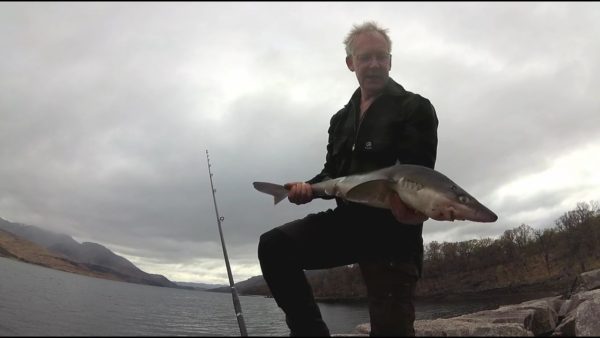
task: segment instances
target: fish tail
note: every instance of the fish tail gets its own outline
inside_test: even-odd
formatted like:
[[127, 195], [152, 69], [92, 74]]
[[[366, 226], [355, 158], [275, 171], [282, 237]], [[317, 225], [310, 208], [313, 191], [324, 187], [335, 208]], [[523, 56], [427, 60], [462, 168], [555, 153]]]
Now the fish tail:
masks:
[[273, 196], [275, 205], [288, 196], [288, 190], [284, 188], [284, 186], [276, 184], [264, 182], [253, 182], [254, 188], [259, 191]]

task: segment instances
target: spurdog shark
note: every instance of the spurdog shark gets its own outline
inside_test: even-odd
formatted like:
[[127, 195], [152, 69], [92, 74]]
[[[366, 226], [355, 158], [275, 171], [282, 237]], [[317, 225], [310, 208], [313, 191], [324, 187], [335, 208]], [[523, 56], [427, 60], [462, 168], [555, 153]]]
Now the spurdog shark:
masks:
[[[314, 197], [337, 197], [349, 201], [380, 208], [390, 209], [390, 197], [392, 193], [396, 192], [405, 204], [435, 220], [442, 221], [467, 220], [478, 222], [495, 222], [498, 218], [496, 214], [478, 201], [458, 185], [444, 175], [437, 171], [423, 166], [404, 164], [397, 164], [392, 166], [367, 173], [341, 177], [317, 183], [311, 185]], [[259, 191], [274, 196], [274, 205], [287, 197], [288, 191], [281, 185], [263, 182], [253, 182], [253, 186]]]

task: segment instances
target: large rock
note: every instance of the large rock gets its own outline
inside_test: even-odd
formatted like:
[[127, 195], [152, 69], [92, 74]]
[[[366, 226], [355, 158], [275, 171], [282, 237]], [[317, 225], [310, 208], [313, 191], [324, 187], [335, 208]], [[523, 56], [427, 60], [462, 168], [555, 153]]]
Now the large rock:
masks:
[[566, 309], [559, 311], [567, 313], [564, 318], [554, 331], [553, 336], [600, 336], [600, 289], [583, 292], [573, 295], [569, 301], [565, 302]]
[[575, 316], [575, 336], [600, 336], [600, 296], [595, 298], [584, 302], [576, 309]]
[[421, 320], [415, 322], [415, 330], [416, 336], [534, 336], [531, 332], [525, 329], [521, 325], [514, 323], [496, 323], [473, 320], [457, 318], [451, 318], [449, 319]]
[[600, 269], [597, 269], [580, 274], [577, 278], [573, 289], [573, 293], [593, 290], [600, 289]]
[[[457, 320], [467, 322], [473, 327], [473, 331], [463, 333], [457, 332], [458, 335], [494, 335], [515, 336], [524, 335], [526, 331], [531, 335], [537, 336], [552, 333], [557, 324], [558, 320], [557, 310], [560, 306], [560, 297], [552, 297], [548, 298], [524, 302], [516, 305], [503, 306], [495, 310], [490, 310], [482, 311], [453, 318], [452, 324], [458, 324]], [[453, 331], [446, 331], [448, 334], [455, 335]]]
[[581, 273], [577, 278], [573, 286], [570, 299], [564, 302], [558, 312], [559, 318], [561, 321], [554, 331], [553, 336], [600, 336], [600, 269]]
[[[417, 336], [529, 336], [548, 335], [554, 331], [558, 321], [557, 312], [563, 302], [559, 296], [524, 302], [517, 305], [503, 306], [495, 310], [487, 310], [447, 319], [421, 320], [415, 321], [415, 332]], [[371, 328], [368, 324], [357, 325], [356, 331], [363, 334], [368, 334]]]
[[[451, 318], [449, 319], [421, 320], [415, 321], [414, 327], [416, 336], [503, 336], [534, 336], [531, 332], [525, 329], [520, 325], [512, 323], [490, 323], [475, 321], [470, 321], [466, 319]], [[370, 323], [357, 325], [355, 331], [360, 335], [368, 336], [370, 331]]]
[[558, 316], [557, 312], [564, 301], [558, 297], [550, 297], [542, 299], [524, 302], [518, 305], [502, 306], [492, 314], [493, 322], [498, 323], [505, 319], [520, 325], [527, 330], [532, 332], [536, 336], [548, 334], [552, 333], [558, 323]]
[[[559, 296], [529, 301], [515, 305], [503, 306], [495, 310], [487, 310], [447, 319], [425, 320], [419, 320], [415, 321], [416, 336], [549, 336], [600, 336], [600, 269], [583, 273], [578, 276], [572, 288], [570, 298], [566, 300]], [[369, 334], [370, 327], [368, 323], [357, 326], [356, 331], [360, 334]]]

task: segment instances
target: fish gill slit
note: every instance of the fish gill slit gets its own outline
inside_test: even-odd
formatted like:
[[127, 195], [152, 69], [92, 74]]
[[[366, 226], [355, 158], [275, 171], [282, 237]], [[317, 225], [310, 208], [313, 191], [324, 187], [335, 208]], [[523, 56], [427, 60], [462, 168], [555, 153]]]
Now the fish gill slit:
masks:
[[422, 185], [414, 181], [409, 179], [403, 178], [402, 181], [403, 187], [408, 190], [417, 191], [422, 189], [423, 187]]

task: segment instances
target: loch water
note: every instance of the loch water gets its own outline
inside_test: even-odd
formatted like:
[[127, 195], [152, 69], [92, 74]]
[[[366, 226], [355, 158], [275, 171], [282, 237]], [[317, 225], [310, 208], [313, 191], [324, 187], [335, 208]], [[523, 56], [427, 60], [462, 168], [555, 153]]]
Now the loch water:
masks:
[[[239, 336], [240, 332], [234, 312], [231, 294], [193, 290], [159, 287], [98, 279], [60, 271], [0, 257], [0, 336], [206, 336]], [[240, 301], [249, 336], [288, 336], [289, 332], [285, 324], [284, 316], [273, 299], [260, 296], [240, 296]], [[320, 303], [321, 312], [332, 333], [352, 333], [356, 325], [370, 321], [366, 303]], [[502, 299], [479, 301], [435, 303], [416, 302], [416, 319], [431, 319], [456, 315], [487, 309], [495, 308], [508, 300]]]

